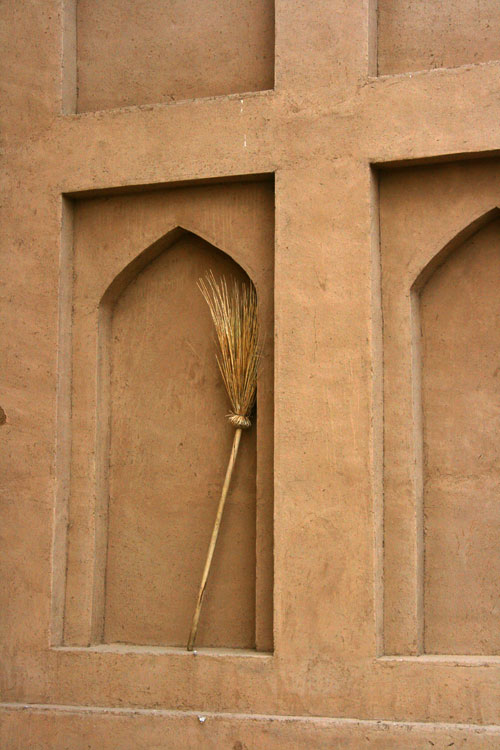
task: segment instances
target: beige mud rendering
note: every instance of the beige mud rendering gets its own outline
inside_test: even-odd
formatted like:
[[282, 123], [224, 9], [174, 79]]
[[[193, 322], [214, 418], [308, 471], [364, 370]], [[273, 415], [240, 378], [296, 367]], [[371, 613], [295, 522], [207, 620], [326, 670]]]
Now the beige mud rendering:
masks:
[[[2, 45], [1, 355], [0, 502], [0, 747], [4, 750], [178, 750], [288, 750], [344, 748], [348, 750], [497, 750], [500, 746], [500, 338], [498, 288], [500, 281], [500, 7], [496, 0], [314, 0], [45, 0], [4, 3], [0, 33]], [[235, 430], [225, 419], [227, 399], [214, 357], [211, 322], [196, 283], [208, 270], [255, 285], [264, 344], [255, 424], [243, 433], [208, 583], [193, 655], [185, 645]]]

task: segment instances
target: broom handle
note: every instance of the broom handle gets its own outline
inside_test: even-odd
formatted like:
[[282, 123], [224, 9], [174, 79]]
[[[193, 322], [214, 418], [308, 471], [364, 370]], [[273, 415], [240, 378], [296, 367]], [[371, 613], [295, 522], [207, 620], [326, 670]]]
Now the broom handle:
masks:
[[198, 596], [187, 647], [187, 651], [192, 651], [194, 647], [202, 604], [208, 577], [214, 553], [224, 508], [239, 447], [242, 429], [238, 427], [235, 431], [232, 448], [227, 468], [224, 482], [208, 551]]

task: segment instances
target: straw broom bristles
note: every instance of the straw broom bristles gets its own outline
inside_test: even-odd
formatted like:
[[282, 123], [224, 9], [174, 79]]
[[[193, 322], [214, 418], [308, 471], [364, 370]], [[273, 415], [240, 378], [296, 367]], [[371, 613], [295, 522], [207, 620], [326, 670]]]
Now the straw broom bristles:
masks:
[[217, 361], [232, 408], [231, 412], [227, 415], [230, 422], [236, 428], [231, 452], [199, 591], [187, 647], [189, 651], [193, 650], [204, 595], [228, 491], [239, 447], [242, 429], [248, 429], [251, 425], [250, 416], [255, 403], [259, 360], [261, 355], [257, 313], [257, 297], [253, 285], [244, 283], [240, 285], [234, 280], [230, 290], [223, 276], [218, 284], [211, 270], [206, 277], [206, 281], [200, 279], [198, 285], [208, 305], [214, 325], [218, 347]]
[[254, 406], [257, 382], [257, 372], [260, 353], [258, 329], [256, 292], [253, 285], [245, 284], [239, 285], [235, 279], [230, 293], [226, 280], [223, 276], [218, 284], [210, 271], [207, 275], [207, 282], [201, 279], [198, 285], [209, 307], [215, 329], [219, 351], [216, 357], [226, 390], [232, 406], [232, 411], [229, 416], [230, 422], [237, 427], [250, 427], [249, 416]]

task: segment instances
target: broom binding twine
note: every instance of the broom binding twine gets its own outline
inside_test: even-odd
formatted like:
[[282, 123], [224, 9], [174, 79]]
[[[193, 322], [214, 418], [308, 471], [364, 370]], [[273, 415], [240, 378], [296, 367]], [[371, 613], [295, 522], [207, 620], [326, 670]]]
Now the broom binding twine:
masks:
[[243, 429], [247, 429], [251, 427], [251, 420], [246, 416], [234, 413], [235, 412], [230, 412], [227, 416], [230, 423], [236, 428]]

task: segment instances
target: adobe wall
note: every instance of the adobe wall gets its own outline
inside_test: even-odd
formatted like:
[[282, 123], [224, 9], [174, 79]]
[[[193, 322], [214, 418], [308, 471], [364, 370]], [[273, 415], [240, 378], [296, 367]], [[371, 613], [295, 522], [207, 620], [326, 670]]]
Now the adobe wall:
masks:
[[[1, 30], [3, 125], [2, 389], [0, 395], [2, 574], [1, 598], [0, 747], [11, 749], [266, 748], [498, 748], [500, 744], [500, 530], [498, 448], [500, 372], [498, 309], [500, 192], [498, 139], [499, 11], [493, 0], [432, 3], [251, 0], [158, 3], [151, 0], [34, 0], [4, 5]], [[254, 283], [265, 344], [255, 424], [244, 438], [204, 607], [196, 655], [184, 647], [232, 433], [213, 353], [209, 319], [195, 281], [209, 269]]]

